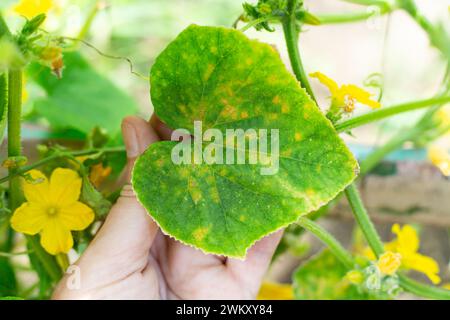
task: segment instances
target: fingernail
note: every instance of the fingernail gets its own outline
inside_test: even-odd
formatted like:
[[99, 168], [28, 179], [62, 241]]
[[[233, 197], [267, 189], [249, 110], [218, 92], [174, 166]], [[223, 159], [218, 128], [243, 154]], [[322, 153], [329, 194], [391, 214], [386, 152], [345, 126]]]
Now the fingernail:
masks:
[[131, 122], [126, 119], [125, 119], [122, 124], [122, 131], [125, 145], [126, 149], [127, 157], [131, 159], [136, 158], [139, 154], [139, 145], [136, 128], [134, 126]]

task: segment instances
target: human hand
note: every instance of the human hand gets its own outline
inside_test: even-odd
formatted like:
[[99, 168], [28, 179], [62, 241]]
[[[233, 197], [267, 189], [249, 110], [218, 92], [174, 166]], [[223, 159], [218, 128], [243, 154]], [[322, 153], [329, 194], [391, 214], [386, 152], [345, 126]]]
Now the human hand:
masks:
[[[281, 235], [281, 230], [259, 241], [250, 249], [244, 261], [207, 254], [179, 242], [163, 234], [155, 223], [136, 199], [131, 187], [128, 183], [123, 189], [120, 197], [111, 210], [105, 222], [92, 242], [77, 262], [79, 273], [79, 288], [69, 288], [68, 283], [70, 276], [66, 275], [59, 284], [53, 296], [54, 299], [255, 299], [262, 280]], [[170, 139], [171, 130], [154, 116], [149, 123], [136, 117], [130, 117], [123, 121], [122, 128], [128, 159], [126, 174], [128, 181], [134, 161], [150, 144], [162, 139]]]

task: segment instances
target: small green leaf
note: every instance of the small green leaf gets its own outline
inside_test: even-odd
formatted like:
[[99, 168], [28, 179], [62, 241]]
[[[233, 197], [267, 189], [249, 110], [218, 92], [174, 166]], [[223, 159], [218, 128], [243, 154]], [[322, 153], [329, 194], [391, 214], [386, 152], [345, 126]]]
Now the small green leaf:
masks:
[[294, 298], [301, 300], [333, 300], [364, 299], [368, 298], [367, 294], [361, 293], [358, 288], [345, 279], [345, 276], [349, 270], [336, 259], [327, 249], [320, 253], [299, 267], [295, 272], [293, 277], [294, 289]]
[[76, 53], [64, 53], [65, 66], [62, 79], [56, 78], [49, 69], [36, 64], [32, 65], [29, 73], [47, 92], [48, 97], [35, 102], [34, 107], [38, 115], [47, 119], [52, 127], [56, 129], [63, 129], [72, 128], [88, 134], [96, 127], [106, 130], [109, 135], [115, 135], [119, 130], [122, 119], [127, 115], [137, 113], [137, 104], [132, 98], [116, 86], [112, 82], [95, 71], [80, 54]]
[[[151, 71], [151, 95], [156, 114], [171, 128], [186, 128], [193, 134], [194, 121], [202, 120], [203, 130], [214, 128], [225, 134], [227, 129], [279, 130], [279, 152], [271, 150], [272, 143], [266, 152], [256, 152], [260, 160], [263, 155], [276, 157], [279, 153], [279, 171], [273, 175], [261, 175], [262, 161], [257, 164], [185, 164], [177, 165], [172, 162], [171, 151], [179, 143], [174, 141], [154, 143], [137, 161], [133, 173], [133, 186], [140, 201], [160, 226], [164, 232], [184, 243], [200, 248], [205, 252], [242, 258], [253, 243], [264, 236], [290, 224], [301, 216], [319, 208], [331, 200], [355, 178], [358, 166], [354, 158], [328, 121], [285, 67], [275, 49], [269, 45], [247, 39], [240, 31], [217, 27], [203, 27], [192, 25], [181, 33], [158, 57]], [[236, 147], [224, 146], [223, 152], [230, 150], [236, 153]], [[204, 152], [209, 145], [204, 143], [200, 146]]]

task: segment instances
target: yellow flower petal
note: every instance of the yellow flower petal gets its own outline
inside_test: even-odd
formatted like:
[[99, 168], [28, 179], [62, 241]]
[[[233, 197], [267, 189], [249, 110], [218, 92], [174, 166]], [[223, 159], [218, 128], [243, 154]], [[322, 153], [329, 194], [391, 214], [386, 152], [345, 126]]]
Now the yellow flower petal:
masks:
[[43, 13], [47, 13], [51, 8], [53, 4], [53, 0], [21, 0], [19, 4], [14, 7], [14, 11], [18, 14], [23, 16], [27, 18], [27, 19], [31, 19], [38, 15]]
[[351, 85], [344, 85], [340, 88], [342, 97], [343, 96], [347, 96], [347, 95], [353, 98], [361, 103], [370, 107], [374, 109], [381, 107], [381, 104], [377, 101], [370, 99], [371, 95], [370, 93], [363, 89], [354, 85], [349, 84]]
[[16, 209], [13, 215], [10, 220], [11, 226], [15, 231], [31, 235], [34, 235], [38, 233], [43, 229], [46, 224], [48, 220], [45, 210], [42, 206], [38, 204], [34, 204], [26, 202]]
[[77, 201], [80, 195], [82, 181], [77, 172], [73, 170], [69, 169], [62, 168], [58, 168], [53, 171], [50, 180], [50, 195], [53, 203], [63, 207], [72, 204]]
[[448, 176], [450, 176], [450, 155], [446, 149], [442, 147], [436, 146], [431, 146], [428, 150], [428, 157], [434, 166], [435, 165], [441, 171], [443, 175]]
[[50, 219], [41, 233], [41, 239], [40, 241], [43, 248], [49, 253], [53, 255], [56, 255], [60, 253], [67, 253], [73, 246], [73, 239], [71, 233], [65, 226], [58, 222], [58, 219]]
[[293, 290], [292, 285], [287, 284], [283, 284], [268, 282], [264, 282], [261, 287], [257, 297], [258, 300], [293, 300]]
[[366, 247], [361, 253], [363, 256], [370, 260], [376, 260], [376, 256], [373, 251], [370, 247]]
[[396, 245], [396, 249], [394, 250], [402, 255], [403, 258], [410, 254], [417, 252], [419, 248], [419, 238], [416, 231], [412, 226], [408, 225], [404, 225], [402, 229], [398, 224], [394, 224], [392, 227], [392, 232], [397, 235]]
[[31, 182], [27, 180], [23, 179], [23, 184], [22, 182], [23, 190], [24, 194], [27, 201], [35, 203], [40, 203], [44, 204], [49, 202], [49, 184], [47, 179], [45, 175], [41, 172], [37, 170], [32, 170], [28, 173], [34, 181]]
[[94, 218], [94, 213], [92, 209], [86, 205], [80, 202], [76, 202], [68, 207], [61, 208], [58, 213], [58, 218], [66, 228], [70, 230], [74, 230], [78, 231], [83, 230], [89, 226], [93, 222]]
[[401, 264], [401, 255], [397, 253], [395, 253], [391, 251], [386, 251], [388, 252], [383, 253], [378, 260], [377, 265], [381, 273], [387, 275], [393, 275], [399, 268]]
[[417, 253], [404, 257], [402, 260], [402, 264], [404, 268], [415, 270], [419, 272], [423, 273], [431, 280], [433, 284], [438, 284], [441, 280], [438, 275], [439, 271], [439, 265], [435, 260], [430, 257]]
[[339, 88], [337, 83], [333, 80], [322, 73], [320, 72], [310, 73], [310, 77], [315, 78], [316, 78], [324, 85], [328, 88], [330, 92], [333, 97], [337, 97], [339, 93]]

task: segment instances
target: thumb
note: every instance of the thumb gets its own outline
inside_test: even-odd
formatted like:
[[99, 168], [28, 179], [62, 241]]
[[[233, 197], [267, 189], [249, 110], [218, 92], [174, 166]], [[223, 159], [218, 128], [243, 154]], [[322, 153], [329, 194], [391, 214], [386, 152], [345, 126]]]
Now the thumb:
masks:
[[[78, 265], [83, 273], [83, 282], [95, 287], [100, 286], [125, 277], [144, 268], [148, 261], [149, 251], [158, 230], [157, 226], [137, 200], [130, 184], [126, 184], [118, 200], [112, 208], [105, 222], [79, 261]], [[128, 161], [125, 174], [128, 182], [135, 159], [151, 144], [159, 140], [158, 136], [147, 122], [137, 117], [126, 117], [122, 124], [122, 130]]]

